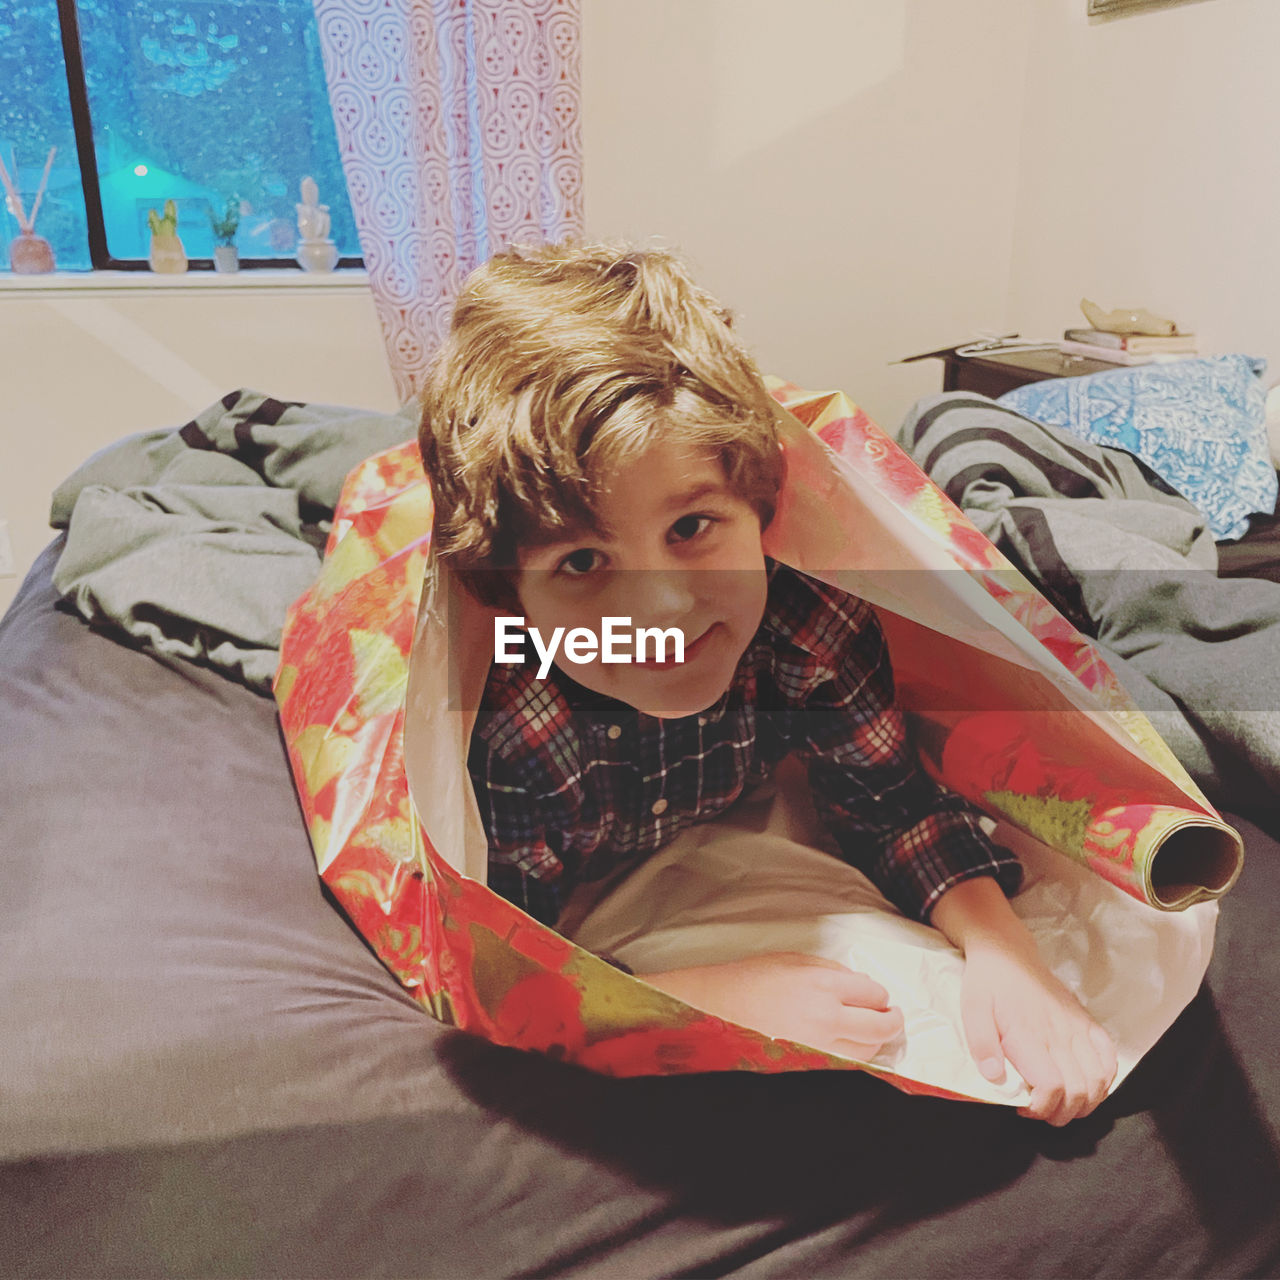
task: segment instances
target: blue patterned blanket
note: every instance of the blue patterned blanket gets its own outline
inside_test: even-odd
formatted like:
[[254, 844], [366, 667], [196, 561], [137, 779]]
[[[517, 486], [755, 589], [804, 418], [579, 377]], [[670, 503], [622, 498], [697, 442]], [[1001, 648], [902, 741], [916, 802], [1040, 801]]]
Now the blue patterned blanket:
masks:
[[1238, 539], [1248, 531], [1248, 515], [1272, 513], [1277, 499], [1277, 474], [1271, 462], [1265, 423], [1264, 361], [1241, 355], [1226, 355], [1139, 366], [1080, 378], [1050, 379], [1025, 385], [1001, 397], [999, 402], [1041, 423], [1063, 429], [1090, 443], [1126, 451], [1147, 462], [1153, 470], [1204, 513], [1216, 540]]

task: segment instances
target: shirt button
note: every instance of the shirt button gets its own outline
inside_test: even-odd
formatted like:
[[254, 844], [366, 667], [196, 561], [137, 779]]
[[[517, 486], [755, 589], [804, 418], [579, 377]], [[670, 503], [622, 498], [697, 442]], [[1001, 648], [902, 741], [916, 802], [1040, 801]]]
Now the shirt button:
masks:
[[701, 714], [698, 718], [698, 725], [701, 727], [705, 727], [708, 722], [708, 718]]
[[610, 725], [607, 730], [607, 737], [611, 740], [616, 740], [621, 736], [622, 730], [620, 726], [615, 724], [616, 725]]
[[651, 813], [655, 816], [659, 816], [667, 810], [668, 806], [668, 801], [664, 798], [660, 798], [651, 805]]

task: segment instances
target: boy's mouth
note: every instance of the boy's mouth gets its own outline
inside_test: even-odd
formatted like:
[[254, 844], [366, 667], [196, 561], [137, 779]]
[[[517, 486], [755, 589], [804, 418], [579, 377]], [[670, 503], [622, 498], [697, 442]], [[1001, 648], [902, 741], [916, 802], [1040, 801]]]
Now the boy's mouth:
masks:
[[658, 671], [672, 669], [686, 665], [692, 660], [696, 658], [705, 646], [705, 643], [717, 624], [713, 624], [691, 643], [685, 646], [683, 661], [679, 663], [673, 659], [658, 661], [652, 660], [634, 663], [636, 666], [646, 670], [653, 670]]

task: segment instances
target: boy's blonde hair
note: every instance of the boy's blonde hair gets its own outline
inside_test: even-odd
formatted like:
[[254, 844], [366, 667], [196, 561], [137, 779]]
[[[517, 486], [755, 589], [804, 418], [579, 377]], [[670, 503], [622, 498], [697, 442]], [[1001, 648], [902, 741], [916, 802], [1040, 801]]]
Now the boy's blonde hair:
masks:
[[470, 275], [454, 308], [450, 333], [434, 362], [421, 397], [420, 447], [435, 499], [434, 544], [473, 595], [491, 605], [508, 606], [515, 596], [510, 581], [518, 547], [545, 543], [580, 529], [600, 530], [594, 508], [603, 478], [664, 434], [717, 457], [733, 490], [756, 509], [763, 529], [771, 519], [782, 474], [772, 403], [755, 364], [730, 331], [729, 313], [692, 281], [683, 265], [669, 253], [608, 246], [555, 246], [509, 250], [490, 259]]

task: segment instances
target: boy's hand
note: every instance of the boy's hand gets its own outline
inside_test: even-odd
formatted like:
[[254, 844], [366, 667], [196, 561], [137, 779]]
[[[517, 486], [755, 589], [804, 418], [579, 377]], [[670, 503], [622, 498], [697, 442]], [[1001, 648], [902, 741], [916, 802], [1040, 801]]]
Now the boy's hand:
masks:
[[796, 953], [769, 953], [727, 963], [642, 975], [646, 982], [696, 1008], [772, 1036], [792, 1040], [835, 1054], [867, 1061], [903, 1030], [901, 1011], [889, 1008], [886, 990], [864, 974], [857, 973], [833, 961]]
[[998, 885], [987, 876], [962, 881], [940, 896], [930, 919], [966, 956], [962, 987], [962, 1018], [969, 1047], [983, 1074], [996, 1083], [1003, 1078], [1005, 1058], [1020, 1072], [1033, 1094], [1021, 1114], [1061, 1126], [1092, 1111], [1104, 1097], [1118, 1065], [1113, 1041], [1041, 961], [1031, 934], [1013, 912]]
[[962, 1016], [968, 1045], [984, 1076], [997, 1082], [1003, 1078], [1005, 1058], [1017, 1069], [1032, 1090], [1031, 1100], [1019, 1113], [1060, 1126], [1093, 1110], [1104, 1098], [1117, 1066], [1115, 1047], [1109, 1036], [1034, 954], [980, 946], [968, 951], [962, 985]]

